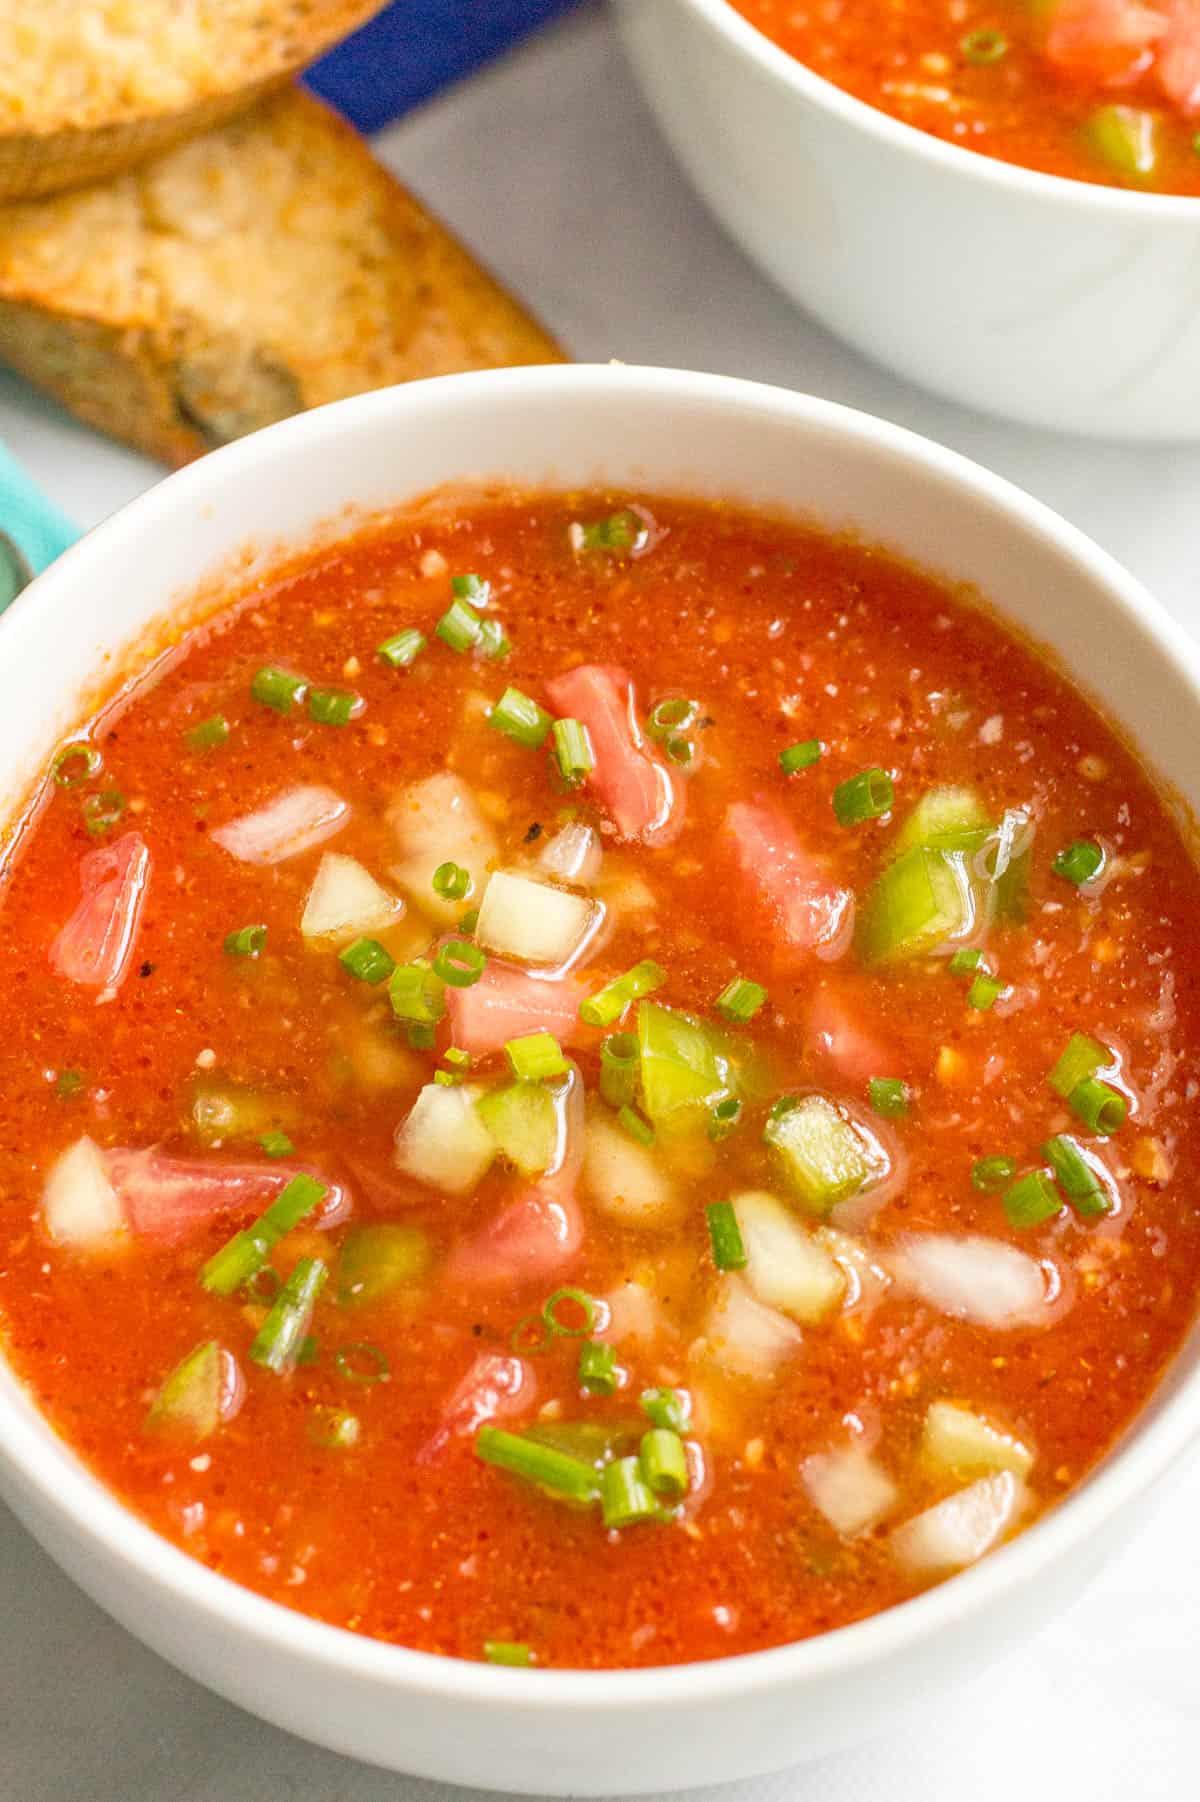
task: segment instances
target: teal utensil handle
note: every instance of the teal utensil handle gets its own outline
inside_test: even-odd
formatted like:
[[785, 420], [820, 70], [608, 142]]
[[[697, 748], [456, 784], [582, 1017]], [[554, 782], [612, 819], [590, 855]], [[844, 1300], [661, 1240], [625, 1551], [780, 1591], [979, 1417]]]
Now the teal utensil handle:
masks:
[[18, 462], [0, 444], [0, 614], [37, 573], [41, 571], [78, 537], [78, 529], [44, 496]]

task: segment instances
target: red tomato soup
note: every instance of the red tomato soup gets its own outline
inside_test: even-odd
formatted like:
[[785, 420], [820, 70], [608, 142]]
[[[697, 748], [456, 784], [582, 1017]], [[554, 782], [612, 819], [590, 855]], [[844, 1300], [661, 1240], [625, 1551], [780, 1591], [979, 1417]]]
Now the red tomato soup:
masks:
[[1074, 179], [1172, 194], [1200, 195], [1200, 10], [1193, 0], [1050, 0], [1031, 6], [1024, 0], [909, 0], [901, 7], [874, 0], [732, 0], [732, 4], [780, 47], [830, 81], [884, 112], [947, 141], [1028, 168]]
[[635, 1666], [704, 1659], [802, 1639], [896, 1604], [1009, 1540], [1079, 1483], [1143, 1404], [1189, 1325], [1199, 1250], [1197, 871], [1137, 763], [1088, 703], [981, 610], [888, 555], [777, 519], [657, 497], [591, 494], [437, 500], [276, 572], [192, 631], [86, 724], [56, 759], [4, 863], [0, 972], [10, 1023], [0, 1045], [0, 1316], [11, 1360], [52, 1422], [103, 1481], [158, 1530], [216, 1571], [322, 1620], [431, 1652], [553, 1667]]

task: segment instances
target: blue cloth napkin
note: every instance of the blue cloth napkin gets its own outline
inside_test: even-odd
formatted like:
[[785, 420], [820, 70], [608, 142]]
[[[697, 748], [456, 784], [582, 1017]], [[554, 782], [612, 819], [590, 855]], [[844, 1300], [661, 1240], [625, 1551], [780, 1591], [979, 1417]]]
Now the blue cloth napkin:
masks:
[[375, 131], [441, 88], [459, 80], [579, 0], [398, 0], [318, 63], [308, 75], [310, 85], [363, 132]]
[[75, 540], [79, 532], [48, 498], [44, 496], [14, 458], [0, 444], [0, 613], [33, 575], [39, 572]]

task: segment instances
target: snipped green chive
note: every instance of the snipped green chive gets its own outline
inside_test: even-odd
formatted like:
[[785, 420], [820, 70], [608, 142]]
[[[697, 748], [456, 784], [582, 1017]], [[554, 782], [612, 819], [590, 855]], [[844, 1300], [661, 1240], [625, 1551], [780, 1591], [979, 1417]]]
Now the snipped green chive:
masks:
[[578, 528], [580, 548], [613, 551], [632, 551], [648, 535], [646, 527], [636, 513], [629, 509], [624, 509], [604, 519], [583, 524]]
[[431, 885], [436, 895], [446, 900], [459, 900], [466, 897], [471, 887], [471, 876], [469, 871], [451, 860], [438, 865], [433, 874]]
[[672, 1431], [677, 1434], [682, 1434], [687, 1430], [691, 1417], [691, 1398], [686, 1390], [663, 1387], [655, 1387], [643, 1391], [640, 1397], [640, 1404], [654, 1427]]
[[492, 1640], [484, 1642], [484, 1657], [487, 1662], [497, 1665], [515, 1667], [531, 1667], [535, 1661], [531, 1648], [526, 1643]]
[[1071, 1092], [1068, 1098], [1069, 1106], [1090, 1128], [1104, 1136], [1109, 1136], [1118, 1130], [1126, 1119], [1128, 1108], [1127, 1098], [1110, 1085], [1095, 1077], [1085, 1077]]
[[462, 1079], [461, 1075], [452, 1071], [439, 1070], [434, 1072], [433, 1079], [434, 1084], [438, 1086], [456, 1086], [461, 1083]]
[[761, 1008], [767, 999], [767, 990], [752, 980], [737, 976], [730, 982], [716, 999], [715, 1006], [725, 1019], [736, 1024], [743, 1024], [750, 1020]]
[[102, 754], [95, 746], [82, 742], [75, 742], [64, 747], [55, 757], [51, 766], [52, 775], [57, 787], [68, 788], [79, 786], [96, 775], [102, 766]]
[[[574, 1287], [564, 1287], [552, 1293], [543, 1305], [542, 1318], [551, 1332], [564, 1337], [583, 1337], [593, 1332], [599, 1318], [599, 1311], [595, 1299], [585, 1291]], [[579, 1310], [579, 1319], [573, 1321], [568, 1314], [564, 1319], [563, 1308]]]
[[580, 1347], [577, 1376], [580, 1387], [597, 1394], [608, 1395], [615, 1393], [618, 1386], [618, 1374], [615, 1349], [612, 1345], [588, 1339]]
[[389, 981], [389, 994], [393, 1011], [397, 1018], [419, 1025], [434, 1027], [445, 1013], [444, 982], [428, 965], [414, 963], [395, 967]]
[[688, 1491], [689, 1477], [685, 1447], [678, 1433], [668, 1428], [656, 1427], [645, 1434], [640, 1442], [639, 1455], [642, 1475], [649, 1488], [657, 1495], [676, 1500]]
[[596, 1499], [600, 1486], [599, 1473], [588, 1463], [553, 1448], [493, 1426], [482, 1426], [475, 1439], [476, 1453], [482, 1461], [521, 1477], [552, 1493], [580, 1502], [590, 1502]]
[[208, 1292], [223, 1296], [232, 1295], [262, 1269], [272, 1248], [318, 1206], [328, 1192], [326, 1186], [306, 1173], [300, 1173], [292, 1179], [259, 1218], [249, 1227], [235, 1234], [204, 1265], [200, 1274], [201, 1286]]
[[185, 741], [192, 750], [202, 752], [216, 747], [226, 742], [230, 734], [230, 727], [225, 717], [219, 713], [197, 724], [185, 733]]
[[1052, 866], [1054, 873], [1074, 885], [1079, 886], [1091, 881], [1104, 869], [1105, 855], [1101, 846], [1094, 841], [1081, 839], [1073, 842], [1057, 854]]
[[67, 1069], [60, 1072], [57, 1077], [55, 1084], [55, 1095], [61, 1099], [68, 1099], [78, 1094], [84, 1088], [84, 1077], [80, 1071]]
[[948, 960], [948, 969], [951, 974], [958, 975], [974, 974], [982, 966], [986, 969], [983, 951], [978, 948], [967, 948], [956, 951]]
[[540, 1031], [505, 1042], [504, 1049], [514, 1076], [521, 1080], [538, 1081], [566, 1074], [570, 1067], [557, 1039], [549, 1032]]
[[296, 702], [302, 697], [307, 685], [304, 678], [274, 666], [264, 666], [257, 671], [251, 682], [251, 694], [256, 701], [282, 714], [288, 714]]
[[967, 1006], [978, 1011], [990, 1010], [1003, 993], [1005, 985], [999, 979], [987, 974], [980, 973], [975, 976], [968, 990], [966, 998]]
[[1111, 1049], [1082, 1033], [1074, 1033], [1048, 1077], [1049, 1085], [1066, 1100], [1080, 1082], [1113, 1064], [1115, 1060]]
[[343, 1410], [328, 1406], [318, 1406], [313, 1409], [309, 1424], [309, 1437], [314, 1443], [328, 1448], [347, 1449], [357, 1444], [360, 1436], [360, 1423], [358, 1417]]
[[421, 632], [409, 627], [387, 639], [377, 647], [377, 656], [394, 668], [409, 667], [426, 647], [427, 640]]
[[651, 960], [644, 960], [580, 1004], [580, 1016], [585, 1024], [598, 1027], [606, 1027], [615, 1023], [630, 1004], [657, 990], [667, 980], [665, 971]]
[[710, 1204], [706, 1209], [706, 1215], [713, 1259], [718, 1269], [728, 1271], [741, 1269], [747, 1264], [747, 1255], [733, 1204], [726, 1200]]
[[543, 744], [554, 722], [552, 716], [537, 703], [517, 688], [510, 686], [505, 691], [500, 700], [491, 710], [488, 716], [488, 724], [527, 749], [537, 749]]
[[622, 1528], [655, 1518], [657, 1513], [656, 1497], [644, 1478], [639, 1457], [629, 1456], [612, 1461], [601, 1473], [601, 1498], [603, 1523], [606, 1528]]
[[632, 1106], [625, 1104], [620, 1107], [617, 1114], [617, 1122], [629, 1137], [644, 1148], [648, 1148], [655, 1143], [656, 1134], [654, 1126], [647, 1120]]
[[266, 1320], [250, 1346], [249, 1357], [253, 1361], [281, 1375], [295, 1362], [307, 1335], [314, 1305], [327, 1279], [328, 1269], [322, 1259], [301, 1258], [292, 1271], [271, 1308]]
[[682, 697], [671, 697], [659, 701], [651, 708], [647, 718], [647, 731], [649, 736], [660, 741], [666, 741], [674, 735], [686, 732], [696, 721], [699, 715], [699, 706], [695, 701]]
[[810, 767], [819, 761], [822, 755], [822, 745], [820, 740], [815, 738], [796, 743], [786, 748], [779, 756], [780, 767], [787, 776]]
[[456, 654], [464, 654], [475, 646], [479, 639], [482, 622], [479, 615], [469, 603], [456, 597], [449, 608], [436, 623], [435, 634]]
[[339, 963], [357, 980], [374, 985], [388, 979], [396, 968], [395, 962], [384, 946], [373, 938], [361, 937], [338, 953]]
[[567, 718], [555, 720], [552, 726], [553, 749], [559, 772], [568, 785], [575, 785], [596, 766], [587, 730], [579, 720]]
[[266, 947], [268, 932], [266, 924], [258, 924], [243, 927], [228, 934], [223, 942], [226, 955], [237, 957], [258, 957]]
[[308, 695], [308, 715], [314, 722], [329, 726], [342, 727], [349, 723], [355, 712], [361, 705], [361, 697], [350, 691], [321, 688], [312, 688]]
[[833, 808], [840, 825], [849, 826], [861, 823], [889, 812], [894, 803], [894, 784], [888, 772], [876, 767], [859, 773], [837, 785], [833, 797]]
[[741, 1119], [743, 1108], [742, 1100], [735, 1096], [729, 1096], [716, 1103], [710, 1112], [707, 1128], [709, 1138], [715, 1142], [725, 1139], [736, 1129]]
[[294, 1145], [286, 1133], [278, 1130], [273, 1130], [261, 1135], [259, 1139], [260, 1147], [269, 1158], [278, 1159], [290, 1156], [294, 1151]]
[[451, 591], [455, 598], [468, 603], [477, 608], [485, 608], [489, 603], [491, 595], [490, 583], [473, 572], [451, 577]]
[[1017, 1163], [1014, 1158], [1000, 1153], [979, 1159], [972, 1165], [971, 1176], [972, 1184], [978, 1190], [985, 1193], [1000, 1191], [1016, 1173]]
[[611, 1106], [618, 1109], [633, 1102], [636, 1092], [639, 1063], [639, 1049], [637, 1037], [631, 1033], [612, 1034], [602, 1042], [600, 1050], [600, 1088], [603, 1099]]
[[663, 751], [670, 761], [681, 767], [687, 767], [694, 761], [695, 748], [690, 739], [682, 734], [672, 734], [663, 740]]
[[1046, 1170], [1028, 1171], [1005, 1190], [1002, 1198], [1005, 1214], [1011, 1224], [1019, 1228], [1030, 1228], [1058, 1215], [1062, 1211], [1064, 1204], [1052, 1176]]
[[464, 1071], [471, 1066], [471, 1057], [464, 1049], [454, 1046], [449, 1046], [443, 1054], [444, 1062]]
[[333, 1361], [335, 1369], [344, 1380], [362, 1384], [370, 1384], [387, 1380], [390, 1374], [390, 1362], [385, 1352], [378, 1346], [369, 1342], [358, 1342], [342, 1345], [335, 1351]]
[[966, 61], [979, 66], [985, 66], [1001, 60], [1007, 53], [1009, 46], [1006, 36], [997, 29], [978, 29], [967, 33], [960, 39], [960, 50]]
[[[1069, 1135], [1059, 1134], [1047, 1141], [1041, 1148], [1042, 1154], [1053, 1169], [1058, 1181], [1067, 1197], [1077, 1211], [1091, 1214], [1107, 1212], [1111, 1205], [1099, 1177], [1076, 1140]], [[1076, 1205], [1082, 1202], [1089, 1205], [1081, 1208]]]
[[902, 1079], [894, 1078], [871, 1078], [868, 1084], [868, 1096], [871, 1107], [880, 1116], [886, 1118], [901, 1118], [908, 1114], [910, 1100], [908, 1088]]
[[125, 811], [126, 803], [124, 795], [118, 790], [110, 789], [87, 797], [82, 803], [82, 813], [86, 829], [92, 837], [102, 836], [118, 823]]

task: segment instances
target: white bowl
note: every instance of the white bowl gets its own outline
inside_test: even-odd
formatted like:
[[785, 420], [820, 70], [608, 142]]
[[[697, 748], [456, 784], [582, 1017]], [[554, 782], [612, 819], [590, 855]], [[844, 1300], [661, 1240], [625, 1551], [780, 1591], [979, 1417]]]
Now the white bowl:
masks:
[[[1184, 802], [1200, 803], [1200, 668], [1195, 650], [1144, 591], [1105, 554], [1039, 504], [964, 460], [895, 428], [818, 400], [715, 377], [649, 370], [563, 367], [450, 378], [364, 396], [278, 425], [171, 476], [68, 552], [0, 620], [0, 819], [10, 816], [58, 737], [75, 723], [80, 695], [180, 596], [245, 546], [306, 541], [344, 507], [380, 508], [449, 482], [641, 486], [789, 508], [887, 545], [954, 581], [977, 585], [1015, 625], [1049, 645], [1136, 739], [1151, 766], [1170, 773]], [[790, 1647], [700, 1665], [626, 1672], [515, 1671], [412, 1653], [317, 1623], [231, 1584], [152, 1533], [89, 1475], [0, 1365], [0, 1490], [43, 1545], [105, 1609], [179, 1667], [263, 1717], [344, 1752], [418, 1774], [515, 1792], [627, 1794], [747, 1777], [864, 1737], [1030, 1632], [1069, 1596], [1142, 1516], [1140, 1496], [1200, 1429], [1200, 1377], [1193, 1348], [1105, 1467], [1044, 1520], [972, 1571], [874, 1619]]]
[[787, 293], [854, 346], [900, 373], [957, 401], [1040, 426], [1107, 437], [1194, 438], [1200, 435], [1200, 199], [1145, 194], [1067, 180], [1000, 162], [919, 131], [848, 95], [778, 48], [724, 0], [617, 0], [624, 41], [660, 126], [705, 200], [738, 242]]

